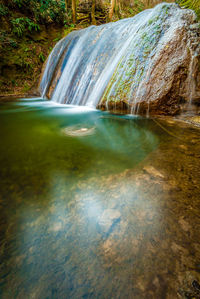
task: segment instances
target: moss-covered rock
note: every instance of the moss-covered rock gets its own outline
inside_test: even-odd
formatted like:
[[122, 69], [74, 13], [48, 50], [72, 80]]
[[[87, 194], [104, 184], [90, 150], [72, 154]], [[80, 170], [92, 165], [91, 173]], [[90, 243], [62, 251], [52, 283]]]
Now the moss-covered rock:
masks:
[[118, 64], [99, 104], [98, 107], [104, 109], [109, 107], [110, 110], [115, 110], [116, 106], [129, 107], [129, 111], [135, 113], [167, 114], [174, 115], [185, 109], [183, 103], [187, 106], [192, 103], [200, 105], [200, 72], [199, 68], [200, 54], [200, 50], [199, 25], [196, 21], [195, 14], [189, 10], [182, 10], [175, 5], [164, 4], [160, 6], [160, 10], [158, 14], [152, 16], [144, 26], [139, 28], [136, 35]]

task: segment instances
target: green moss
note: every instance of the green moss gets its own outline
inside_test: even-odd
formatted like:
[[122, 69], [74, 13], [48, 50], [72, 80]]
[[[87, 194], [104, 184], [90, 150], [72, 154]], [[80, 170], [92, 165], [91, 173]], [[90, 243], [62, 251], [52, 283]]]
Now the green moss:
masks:
[[167, 15], [169, 10], [169, 6], [168, 5], [164, 5], [162, 9], [163, 9], [164, 13]]
[[157, 22], [159, 18], [158, 16], [157, 16], [153, 18], [148, 21], [148, 25], [150, 25]]
[[[146, 73], [148, 66], [148, 58], [151, 52], [152, 52], [158, 41], [162, 32], [162, 28], [160, 23], [164, 17], [166, 19], [166, 11], [169, 7], [166, 5], [162, 11], [160, 15], [153, 18], [149, 21], [148, 25], [152, 27], [150, 31], [148, 27], [146, 28], [141, 28], [141, 35], [138, 31], [138, 37], [131, 46], [132, 48], [132, 53], [127, 59], [127, 56], [122, 59], [118, 65], [103, 96], [102, 102], [107, 102], [108, 104], [112, 101], [120, 102], [121, 101], [128, 102], [131, 96], [138, 87], [142, 81]], [[110, 94], [113, 84], [115, 84], [114, 90], [114, 94]]]

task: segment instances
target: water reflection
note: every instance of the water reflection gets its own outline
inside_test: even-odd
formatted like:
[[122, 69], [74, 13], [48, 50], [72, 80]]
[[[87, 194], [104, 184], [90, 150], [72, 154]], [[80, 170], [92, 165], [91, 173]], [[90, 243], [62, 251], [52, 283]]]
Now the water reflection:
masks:
[[[191, 284], [199, 281], [198, 265], [200, 260], [199, 222], [199, 194], [200, 164], [199, 166], [200, 135], [199, 131], [186, 125], [161, 121], [165, 130], [149, 119], [112, 116], [98, 111], [88, 111], [82, 114], [71, 108], [63, 108], [63, 114], [59, 109], [46, 106], [42, 110], [38, 109], [42, 104], [37, 102], [33, 106], [35, 110], [31, 110], [31, 102], [26, 106], [24, 100], [23, 107], [27, 107], [26, 113], [16, 109], [15, 114], [3, 113], [0, 119], [1, 130], [0, 137], [2, 142], [0, 146], [0, 214], [0, 255], [2, 261], [0, 265], [0, 297], [5, 298], [168, 298], [184, 297], [188, 293], [196, 297], [198, 289]], [[82, 136], [63, 136], [62, 130], [73, 126], [83, 128], [96, 128], [92, 135]], [[15, 108], [15, 104], [2, 105], [5, 112]], [[169, 129], [174, 135], [168, 134]]]

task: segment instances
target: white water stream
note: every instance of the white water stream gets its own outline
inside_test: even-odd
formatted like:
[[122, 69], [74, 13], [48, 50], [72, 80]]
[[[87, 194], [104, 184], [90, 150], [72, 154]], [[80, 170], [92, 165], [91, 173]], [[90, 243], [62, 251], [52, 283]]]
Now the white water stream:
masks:
[[[101, 100], [107, 103], [111, 101], [117, 102], [123, 99], [129, 104], [133, 113], [137, 113], [141, 101], [145, 100], [147, 89], [152, 88], [146, 85], [152, 74], [162, 52], [167, 47], [175, 33], [185, 25], [184, 14], [189, 10], [182, 10], [175, 4], [162, 3], [153, 8], [144, 11], [134, 17], [99, 26], [91, 26], [83, 30], [75, 31], [70, 34], [57, 43], [49, 57], [46, 66], [40, 86], [41, 93], [43, 97], [48, 96], [55, 102], [63, 104], [82, 105], [86, 105], [92, 107], [96, 107]], [[156, 86], [158, 96], [160, 95], [165, 84], [165, 80], [163, 76], [163, 83], [160, 77], [160, 91]], [[172, 76], [176, 68], [171, 67], [171, 73], [169, 68], [168, 73], [168, 77]], [[192, 81], [192, 61], [190, 67], [191, 78], [187, 81]], [[155, 99], [152, 97], [148, 102]]]

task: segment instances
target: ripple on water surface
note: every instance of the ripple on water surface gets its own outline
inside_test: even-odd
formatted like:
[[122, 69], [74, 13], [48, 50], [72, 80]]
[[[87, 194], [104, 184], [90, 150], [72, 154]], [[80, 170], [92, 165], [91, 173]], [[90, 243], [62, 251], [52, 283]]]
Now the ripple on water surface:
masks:
[[85, 136], [94, 134], [95, 130], [95, 127], [90, 127], [92, 128], [84, 126], [82, 128], [79, 124], [79, 126], [70, 126], [62, 129], [63, 134], [70, 136], [74, 136], [74, 137], [78, 136], [82, 137], [80, 136]]

